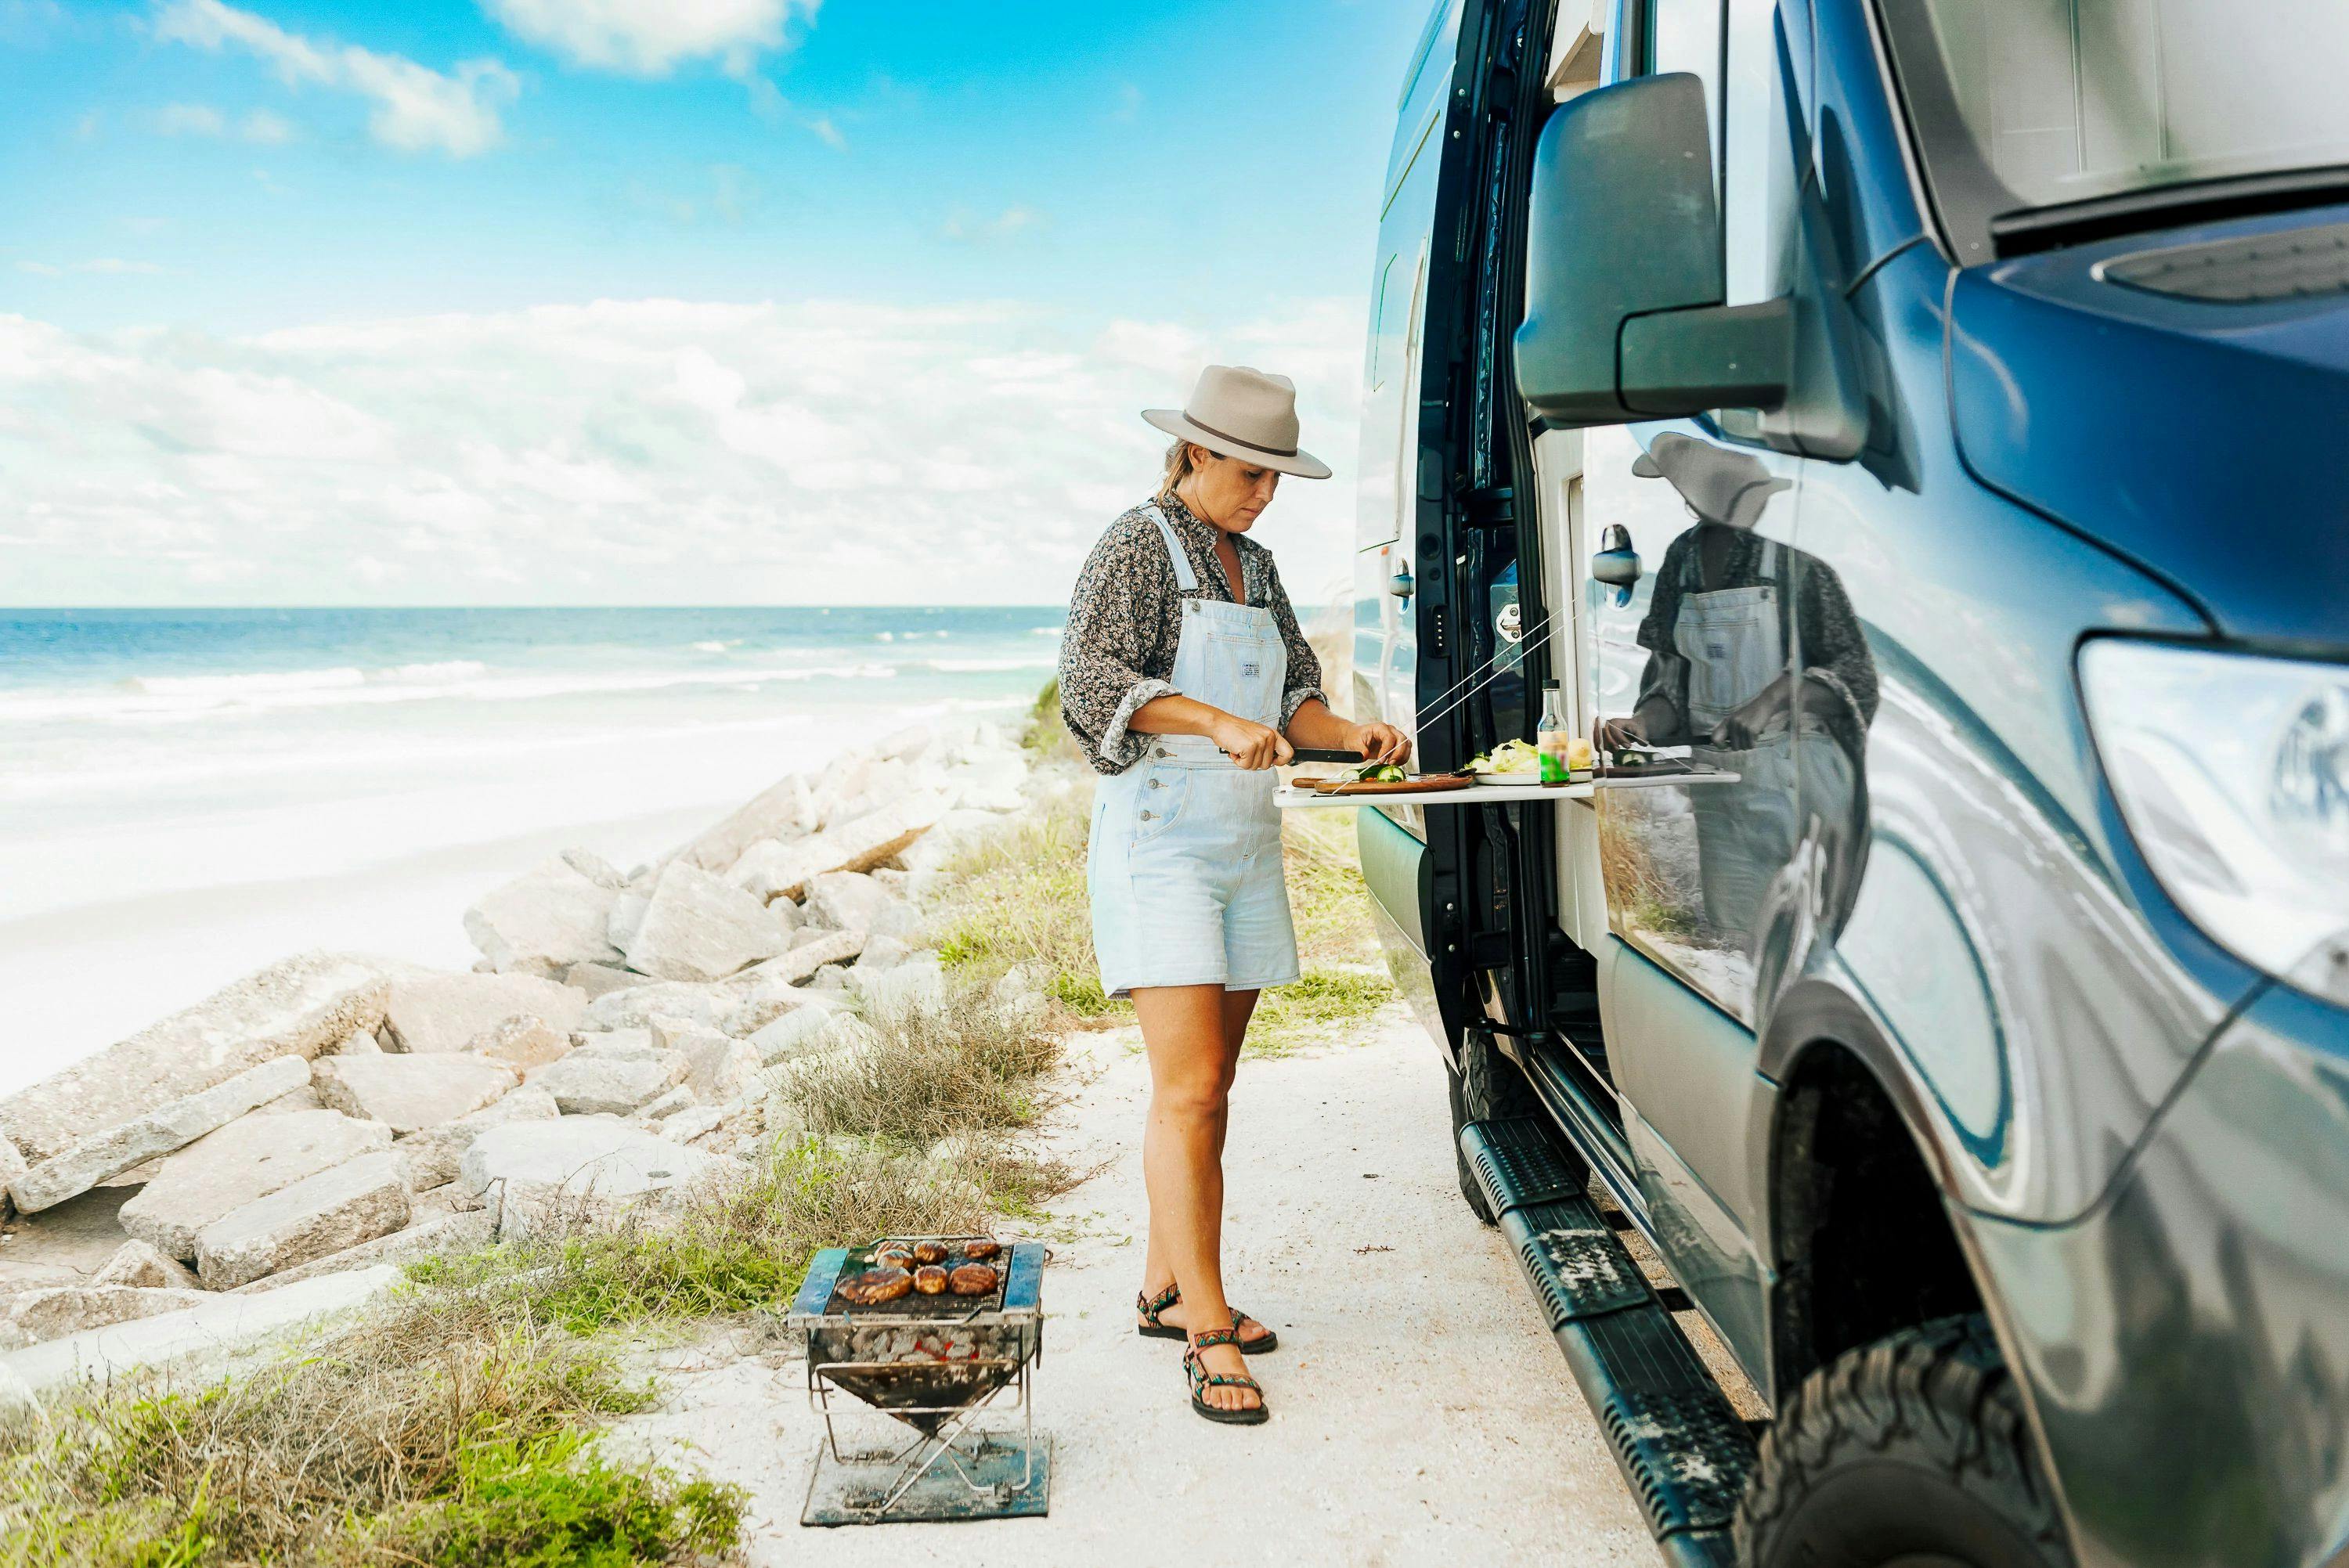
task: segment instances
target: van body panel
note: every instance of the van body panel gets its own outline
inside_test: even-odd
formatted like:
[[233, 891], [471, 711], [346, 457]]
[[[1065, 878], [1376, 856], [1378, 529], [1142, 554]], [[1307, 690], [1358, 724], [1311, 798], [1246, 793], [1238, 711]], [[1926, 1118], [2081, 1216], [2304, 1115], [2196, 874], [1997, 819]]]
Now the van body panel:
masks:
[[2349, 205], [2085, 244], [1964, 273], [1952, 296], [1950, 361], [1956, 428], [1965, 459], [1984, 482], [2181, 585], [2227, 635], [2277, 646], [2337, 647], [2348, 624], [2349, 467], [2339, 460], [2339, 432], [2349, 428], [2349, 294], [2217, 302], [2167, 295], [2112, 280], [2106, 268], [2137, 255], [2220, 241], [2283, 242], [2299, 232], [2349, 222]]
[[2349, 1552], [2349, 1449], [2342, 1431], [2349, 1394], [2349, 1014], [2278, 984], [2267, 987], [2222, 1034], [2146, 1142], [2108, 1202], [2073, 1224], [2053, 1228], [1977, 1220], [1972, 1230], [2007, 1302], [2012, 1358], [2030, 1388], [2052, 1460], [2064, 1480], [2082, 1568], [2319, 1568]]
[[1771, 1278], [1754, 1243], [1741, 1220], [1679, 1156], [1674, 1147], [1661, 1138], [1636, 1113], [1626, 1117], [1626, 1135], [1644, 1206], [1643, 1226], [1683, 1289], [1742, 1367], [1767, 1367], [1770, 1339], [1767, 1308]]

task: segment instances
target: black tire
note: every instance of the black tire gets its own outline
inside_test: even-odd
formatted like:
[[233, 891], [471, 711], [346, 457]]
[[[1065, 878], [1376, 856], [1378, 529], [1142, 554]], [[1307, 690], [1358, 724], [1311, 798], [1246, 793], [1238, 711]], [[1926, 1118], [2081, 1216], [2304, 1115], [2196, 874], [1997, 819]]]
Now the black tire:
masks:
[[2016, 1392], [1985, 1318], [1971, 1315], [1940, 1319], [1850, 1351], [1805, 1381], [1761, 1443], [1759, 1460], [1734, 1523], [1739, 1568], [2071, 1568], [2073, 1560]]
[[1496, 1224], [1498, 1216], [1490, 1211], [1467, 1159], [1459, 1150], [1459, 1133], [1469, 1122], [1547, 1114], [1520, 1069], [1485, 1037], [1470, 1034], [1460, 1047], [1460, 1068], [1447, 1072], [1454, 1155], [1462, 1193], [1481, 1223]]

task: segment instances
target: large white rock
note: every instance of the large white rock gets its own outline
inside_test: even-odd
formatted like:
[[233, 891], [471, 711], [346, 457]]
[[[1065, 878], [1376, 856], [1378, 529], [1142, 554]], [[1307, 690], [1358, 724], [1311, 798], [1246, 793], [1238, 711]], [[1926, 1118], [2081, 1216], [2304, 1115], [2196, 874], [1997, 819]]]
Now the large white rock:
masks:
[[453, 1120], [491, 1104], [521, 1081], [518, 1073], [501, 1063], [469, 1055], [443, 1054], [419, 1056], [386, 1054], [377, 1057], [326, 1057], [313, 1065], [313, 1083], [325, 1103], [351, 1116], [385, 1123], [396, 1133], [406, 1133]]
[[222, 1127], [169, 1159], [154, 1177], [118, 1212], [118, 1221], [127, 1233], [175, 1259], [195, 1257], [198, 1235], [203, 1227], [245, 1205], [307, 1177], [392, 1146], [393, 1129], [378, 1120], [357, 1119], [332, 1109], [273, 1115], [256, 1111]]
[[495, 1239], [494, 1219], [486, 1211], [478, 1211], [419, 1216], [406, 1227], [236, 1288], [237, 1295], [255, 1295], [281, 1289], [323, 1275], [381, 1264], [405, 1263], [427, 1257], [451, 1255], [480, 1249]]
[[462, 1152], [478, 1136], [493, 1127], [515, 1121], [555, 1119], [561, 1110], [554, 1097], [540, 1086], [527, 1083], [478, 1112], [401, 1137], [392, 1147], [401, 1164], [403, 1177], [412, 1192], [420, 1193], [444, 1186], [456, 1179]]
[[574, 964], [565, 970], [564, 983], [581, 992], [585, 999], [593, 1000], [609, 993], [643, 985], [646, 978], [625, 969], [604, 964]]
[[97, 1328], [196, 1306], [207, 1299], [202, 1290], [95, 1284], [32, 1289], [0, 1300], [0, 1325], [14, 1330], [23, 1342], [36, 1344]]
[[32, 1167], [10, 1184], [18, 1208], [31, 1212], [48, 1208], [160, 1155], [171, 1153], [262, 1105], [303, 1086], [312, 1067], [303, 1057], [288, 1055], [269, 1060], [134, 1119], [109, 1128]]
[[463, 1157], [460, 1181], [496, 1214], [500, 1240], [513, 1242], [577, 1225], [605, 1223], [620, 1217], [654, 1218], [674, 1212], [695, 1183], [724, 1174], [731, 1163], [697, 1150], [687, 1149], [616, 1118], [566, 1117], [557, 1122], [520, 1124], [492, 1130], [475, 1141]]
[[78, 1334], [0, 1357], [0, 1404], [23, 1404], [40, 1392], [78, 1381], [102, 1381], [140, 1367], [184, 1360], [218, 1360], [368, 1301], [401, 1281], [401, 1270], [387, 1264], [305, 1283], [258, 1297], [212, 1296], [190, 1308]]
[[310, 1176], [241, 1207], [203, 1227], [197, 1238], [197, 1274], [212, 1290], [230, 1289], [351, 1247], [405, 1227], [411, 1216], [410, 1197], [398, 1161], [388, 1151], [369, 1154]]
[[362, 1028], [373, 1028], [383, 1016], [388, 982], [382, 964], [345, 955], [308, 953], [271, 966], [0, 1102], [0, 1134], [14, 1141], [28, 1163], [37, 1165], [78, 1141], [147, 1114], [159, 1105], [197, 1094], [270, 1060], [290, 1055], [308, 1059]]
[[625, 1115], [632, 1113], [683, 1080], [687, 1061], [679, 1053], [663, 1051], [640, 1060], [578, 1053], [531, 1074], [531, 1085], [551, 1095], [564, 1116]]
[[813, 795], [820, 829], [828, 830], [882, 809], [911, 792], [917, 783], [914, 767], [900, 759], [867, 757], [842, 761], [827, 770], [816, 785]]
[[762, 1062], [761, 1052], [748, 1042], [709, 1032], [698, 1032], [671, 1045], [687, 1061], [684, 1085], [697, 1100], [707, 1103], [722, 1103], [745, 1093], [756, 1083]]
[[605, 933], [607, 940], [613, 947], [624, 952], [632, 944], [651, 901], [650, 886], [641, 887], [624, 887], [616, 897], [606, 917]]
[[817, 824], [810, 788], [804, 778], [794, 776], [785, 778], [687, 845], [674, 858], [686, 860], [701, 869], [718, 872], [735, 864], [750, 847], [763, 840], [792, 839], [812, 830]]
[[864, 931], [874, 934], [902, 935], [918, 924], [918, 917], [909, 904], [865, 872], [833, 872], [814, 877], [806, 895], [809, 913], [820, 923], [837, 929]]
[[135, 1239], [125, 1242], [88, 1281], [91, 1285], [115, 1285], [150, 1289], [196, 1290], [201, 1284], [192, 1272], [148, 1241]]
[[448, 974], [395, 980], [389, 987], [385, 1022], [397, 1049], [419, 1054], [478, 1050], [476, 1041], [507, 1018], [520, 1016], [536, 1019], [561, 1034], [577, 1027], [587, 998], [564, 984], [525, 974]]
[[741, 980], [743, 999], [771, 994], [782, 987], [800, 985], [825, 965], [851, 961], [860, 954], [865, 944], [865, 934], [856, 931], [833, 931], [807, 936], [787, 953], [748, 973]]
[[992, 811], [960, 807], [944, 813], [927, 832], [900, 852], [898, 859], [909, 872], [918, 874], [939, 872], [986, 837], [1005, 828], [1003, 817]]
[[4, 1218], [14, 1206], [13, 1184], [28, 1170], [27, 1163], [13, 1141], [0, 1135], [0, 1218]]
[[513, 1016], [498, 1023], [473, 1041], [473, 1055], [522, 1071], [559, 1060], [570, 1051], [572, 1037], [533, 1016]]
[[745, 878], [740, 865], [736, 868], [736, 880], [755, 885], [770, 898], [798, 898], [815, 877], [830, 872], [867, 870], [902, 852], [954, 805], [952, 795], [938, 789], [919, 789], [884, 807], [769, 852], [763, 851], [754, 877]]
[[817, 993], [811, 1000], [816, 1004], [782, 1016], [754, 1034], [747, 1043], [758, 1052], [762, 1066], [770, 1067], [823, 1048], [842, 1016], [842, 1006], [836, 997]]
[[487, 895], [464, 913], [464, 926], [469, 937], [499, 973], [521, 971], [550, 977], [575, 963], [610, 963], [617, 956], [605, 935], [606, 920], [617, 890], [583, 873], [563, 857], [556, 857]]
[[596, 997], [589, 1006], [581, 1025], [585, 1031], [644, 1029], [657, 1018], [716, 1026], [738, 1000], [731, 990], [695, 984], [662, 982], [638, 985]]
[[790, 930], [756, 899], [688, 861], [674, 861], [662, 872], [643, 918], [626, 951], [630, 967], [671, 982], [718, 980], [788, 949]]

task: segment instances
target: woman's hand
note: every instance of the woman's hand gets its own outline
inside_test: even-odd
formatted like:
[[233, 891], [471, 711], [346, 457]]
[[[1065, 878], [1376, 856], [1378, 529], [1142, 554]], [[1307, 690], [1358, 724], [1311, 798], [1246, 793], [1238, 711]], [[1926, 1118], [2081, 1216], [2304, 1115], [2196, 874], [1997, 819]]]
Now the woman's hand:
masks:
[[1211, 738], [1243, 769], [1259, 770], [1288, 764], [1294, 758], [1291, 744], [1275, 728], [1226, 714], [1212, 731]]
[[1643, 720], [1637, 715], [1625, 717], [1602, 720], [1599, 727], [1598, 744], [1600, 748], [1611, 751], [1634, 744], [1643, 745], [1647, 743], [1647, 733]]
[[1725, 749], [1740, 750], [1752, 748], [1769, 725], [1789, 714], [1791, 689], [1787, 679], [1783, 676], [1772, 681], [1762, 692], [1724, 717], [1715, 727], [1713, 737], [1716, 744]]
[[1412, 741], [1394, 727], [1380, 721], [1347, 726], [1343, 746], [1334, 748], [1361, 752], [1366, 762], [1402, 765], [1409, 760], [1413, 749]]

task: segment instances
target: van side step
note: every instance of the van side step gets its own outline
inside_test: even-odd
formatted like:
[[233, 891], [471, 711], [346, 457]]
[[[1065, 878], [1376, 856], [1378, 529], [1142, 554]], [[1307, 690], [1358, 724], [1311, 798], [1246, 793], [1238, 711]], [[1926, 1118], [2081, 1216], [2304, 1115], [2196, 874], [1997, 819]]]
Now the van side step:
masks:
[[1630, 1255], [1560, 1158], [1550, 1130], [1535, 1117], [1469, 1123], [1460, 1132], [1461, 1148], [1517, 1258], [1585, 1398], [1596, 1416], [1668, 1562], [1681, 1568], [1724, 1568], [1733, 1562], [1730, 1525], [1756, 1455], [1754, 1441]]

